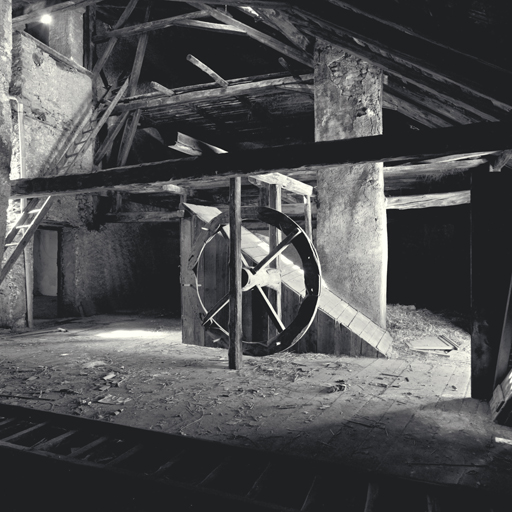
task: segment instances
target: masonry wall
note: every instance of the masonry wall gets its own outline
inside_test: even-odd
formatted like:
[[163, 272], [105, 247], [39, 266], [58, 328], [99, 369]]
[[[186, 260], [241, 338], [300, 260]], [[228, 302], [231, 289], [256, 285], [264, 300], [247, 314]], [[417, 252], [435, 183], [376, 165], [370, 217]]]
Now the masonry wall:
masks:
[[[172, 294], [173, 278], [177, 282], [179, 251], [174, 245], [180, 243], [172, 227], [125, 224], [99, 225], [96, 221], [98, 198], [90, 195], [59, 197], [45, 219], [62, 224], [59, 251], [59, 314], [67, 316], [89, 315], [118, 309], [162, 305], [170, 309], [180, 307], [172, 302], [172, 297], [179, 297], [179, 282], [174, 283], [175, 290]], [[56, 60], [46, 52], [43, 45], [30, 36], [17, 32], [13, 38], [13, 75], [10, 92], [23, 104], [23, 123], [26, 177], [31, 177], [49, 174], [59, 150], [79, 119], [90, 114], [92, 106], [92, 81], [89, 74], [68, 66]], [[25, 263], [22, 255], [0, 288], [0, 326], [18, 328], [26, 325]], [[13, 109], [13, 139], [14, 145], [11, 179], [20, 178], [20, 153], [17, 112]], [[91, 148], [73, 169], [73, 173], [86, 173], [92, 170], [93, 153]], [[13, 224], [20, 209], [19, 201], [11, 201], [8, 211], [9, 225]], [[33, 267], [30, 243], [27, 271], [33, 273]]]

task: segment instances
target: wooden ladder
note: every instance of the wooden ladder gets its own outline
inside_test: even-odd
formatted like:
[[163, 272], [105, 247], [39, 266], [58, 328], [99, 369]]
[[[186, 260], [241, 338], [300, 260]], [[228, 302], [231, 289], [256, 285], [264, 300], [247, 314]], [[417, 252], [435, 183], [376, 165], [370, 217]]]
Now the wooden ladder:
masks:
[[[101, 101], [90, 117], [82, 121], [75, 129], [75, 134], [61, 150], [60, 155], [55, 161], [52, 174], [65, 174], [69, 173], [78, 160], [94, 141], [127, 89], [129, 84], [128, 78], [105, 109]], [[55, 198], [54, 195], [40, 198], [34, 198], [29, 201], [16, 222], [7, 235], [5, 242], [5, 250], [13, 248], [0, 270], [0, 284], [1, 284], [29, 242], [51, 207]], [[109, 92], [102, 98], [106, 100]]]

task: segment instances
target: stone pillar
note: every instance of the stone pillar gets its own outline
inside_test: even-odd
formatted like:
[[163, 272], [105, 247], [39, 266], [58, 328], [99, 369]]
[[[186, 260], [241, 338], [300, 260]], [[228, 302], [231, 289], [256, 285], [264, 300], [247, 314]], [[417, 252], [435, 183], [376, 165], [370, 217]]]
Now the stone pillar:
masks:
[[[12, 128], [11, 108], [9, 97], [9, 90], [11, 78], [12, 52], [12, 4], [10, 0], [2, 0], [0, 3], [0, 240], [5, 240], [8, 200], [10, 194], [9, 181], [10, 166], [11, 162]], [[3, 256], [4, 246], [0, 243], [0, 262]]]
[[[382, 327], [386, 325], [387, 235], [385, 202], [382, 164], [352, 164], [323, 169], [318, 172], [317, 244], [325, 282], [331, 290]], [[337, 47], [318, 41], [315, 48], [315, 140], [322, 141], [377, 135], [382, 133], [382, 72], [377, 68], [349, 54]]]
[[61, 13], [54, 14], [52, 22], [49, 28], [49, 37], [48, 46], [77, 63], [83, 66], [83, 41], [84, 37], [83, 30], [83, 15], [86, 10], [82, 8]]

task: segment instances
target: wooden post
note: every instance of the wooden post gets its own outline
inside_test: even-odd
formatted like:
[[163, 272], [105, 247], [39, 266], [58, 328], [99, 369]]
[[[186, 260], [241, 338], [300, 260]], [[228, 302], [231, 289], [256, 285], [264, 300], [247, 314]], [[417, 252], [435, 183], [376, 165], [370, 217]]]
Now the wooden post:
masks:
[[495, 389], [497, 385], [501, 384], [506, 377], [509, 370], [509, 366], [512, 342], [512, 305], [511, 301], [512, 297], [512, 280], [511, 280], [509, 289], [507, 302], [505, 312], [505, 316], [501, 335], [494, 379], [493, 390]]
[[[254, 288], [251, 292], [252, 296], [252, 341], [266, 341], [268, 337], [269, 316], [264, 306], [262, 297], [257, 290]], [[269, 197], [268, 185], [259, 186], [259, 206], [267, 207], [269, 204]]]
[[[269, 207], [279, 211], [282, 209], [281, 200], [281, 185], [271, 184], [269, 186]], [[281, 289], [276, 289], [278, 290], [269, 289], [268, 294], [269, 299], [276, 312], [278, 317], [282, 318]], [[279, 229], [273, 226], [269, 226], [269, 251], [272, 252], [281, 241], [281, 233]], [[268, 332], [269, 334], [269, 339], [273, 337], [278, 333], [273, 323], [269, 322]], [[279, 256], [270, 263], [269, 267], [272, 268], [279, 269]]]
[[489, 172], [489, 165], [473, 170], [471, 188], [471, 304], [472, 322], [471, 345], [471, 393], [473, 398], [488, 399], [492, 396], [501, 337], [503, 329], [510, 281], [512, 272], [512, 247], [509, 240], [512, 224], [512, 176], [505, 172]]
[[311, 200], [310, 196], [303, 196], [304, 204], [305, 227], [306, 233], [313, 243], [313, 238], [312, 217]]
[[[24, 258], [25, 282], [26, 304], [27, 313], [26, 314], [27, 326], [32, 329], [33, 325], [33, 253], [27, 245], [23, 250]], [[21, 178], [26, 178], [25, 153], [24, 115], [23, 103], [17, 101], [18, 125], [19, 151], [20, 173]], [[24, 211], [27, 205], [27, 199], [20, 199], [20, 210]]]
[[229, 207], [230, 229], [230, 247], [229, 274], [230, 292], [229, 315], [229, 349], [228, 353], [230, 369], [240, 369], [242, 366], [242, 297], [241, 274], [242, 265], [241, 258], [241, 177], [230, 178], [230, 202]]

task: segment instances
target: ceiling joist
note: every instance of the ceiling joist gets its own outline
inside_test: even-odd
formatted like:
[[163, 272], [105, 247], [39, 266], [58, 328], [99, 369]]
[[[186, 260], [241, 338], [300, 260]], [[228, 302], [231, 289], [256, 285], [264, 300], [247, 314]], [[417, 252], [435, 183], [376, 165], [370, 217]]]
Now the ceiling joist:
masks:
[[[114, 189], [133, 184], [162, 185], [170, 181], [174, 184], [193, 187], [193, 183], [207, 177], [224, 180], [226, 176], [254, 175], [277, 171], [286, 174], [296, 170], [316, 170], [327, 167], [369, 162], [410, 162], [442, 157], [453, 159], [460, 155], [491, 154], [512, 148], [512, 123], [501, 122], [497, 123], [481, 123], [464, 126], [403, 134], [383, 135], [306, 144], [276, 147], [167, 161], [106, 170], [94, 173], [86, 174], [15, 180], [11, 182], [11, 198], [87, 193], [104, 189]], [[343, 166], [339, 172], [343, 174]]]

